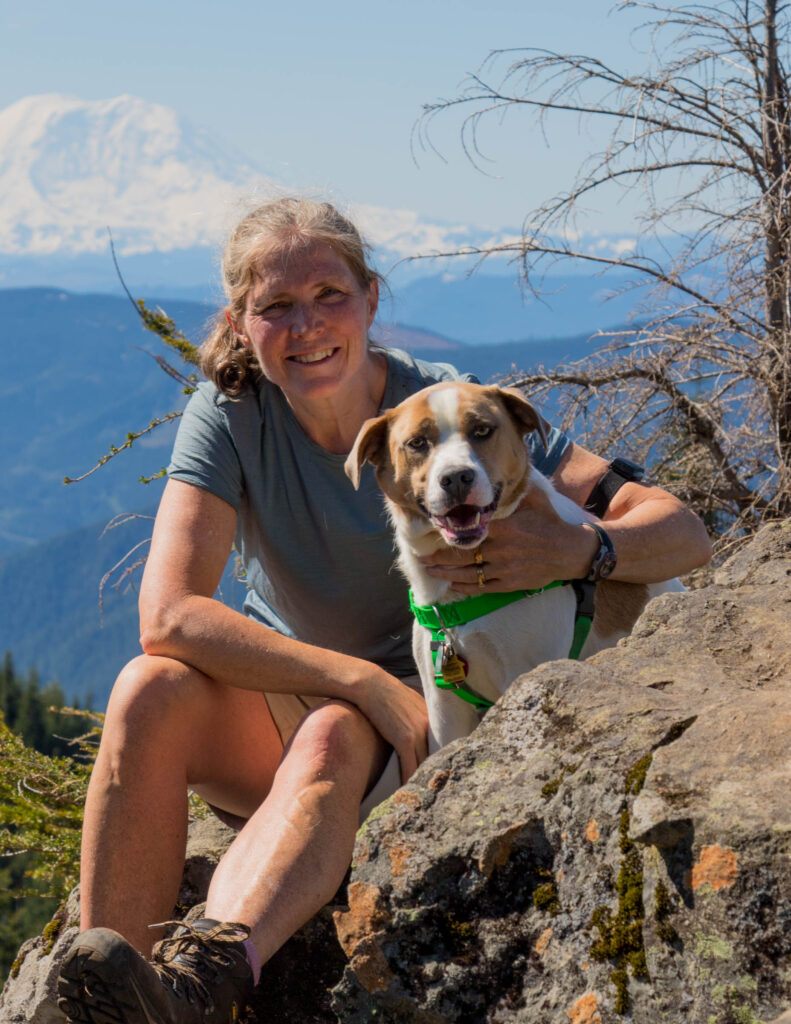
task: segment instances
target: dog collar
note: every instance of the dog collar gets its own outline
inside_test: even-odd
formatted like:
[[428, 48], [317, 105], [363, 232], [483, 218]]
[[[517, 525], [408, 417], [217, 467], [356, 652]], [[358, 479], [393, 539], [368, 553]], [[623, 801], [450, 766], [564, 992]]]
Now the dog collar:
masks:
[[482, 712], [493, 706], [493, 702], [479, 695], [464, 683], [451, 684], [445, 681], [436, 656], [445, 641], [446, 630], [468, 623], [525, 598], [535, 596], [551, 589], [573, 583], [577, 597], [574, 637], [569, 655], [570, 660], [577, 660], [591, 627], [593, 614], [592, 601], [593, 586], [586, 584], [585, 589], [590, 599], [584, 603], [591, 607], [583, 607], [582, 592], [578, 585], [584, 581], [566, 581], [556, 580], [541, 588], [502, 593], [490, 593], [471, 596], [448, 604], [416, 605], [411, 588], [409, 594], [410, 608], [418, 624], [431, 632], [432, 659], [435, 672], [435, 684], [441, 689], [450, 689], [460, 698]]

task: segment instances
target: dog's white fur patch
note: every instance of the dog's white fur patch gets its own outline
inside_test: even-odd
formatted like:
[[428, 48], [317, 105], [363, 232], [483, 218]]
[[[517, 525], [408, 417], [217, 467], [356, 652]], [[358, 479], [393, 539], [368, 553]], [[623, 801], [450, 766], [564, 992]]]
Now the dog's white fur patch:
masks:
[[454, 387], [450, 387], [431, 392], [428, 396], [428, 404], [434, 415], [440, 434], [440, 444], [444, 444], [453, 433], [458, 432], [459, 426], [458, 418], [459, 402], [458, 390]]
[[450, 501], [441, 483], [443, 477], [462, 470], [474, 472], [475, 482], [465, 499], [465, 503], [483, 506], [489, 505], [494, 500], [494, 492], [486, 472], [473, 448], [461, 434], [459, 392], [457, 387], [446, 387], [430, 393], [428, 397], [428, 405], [434, 415], [439, 435], [427, 480], [426, 501], [428, 508], [435, 514], [442, 514], [457, 502]]

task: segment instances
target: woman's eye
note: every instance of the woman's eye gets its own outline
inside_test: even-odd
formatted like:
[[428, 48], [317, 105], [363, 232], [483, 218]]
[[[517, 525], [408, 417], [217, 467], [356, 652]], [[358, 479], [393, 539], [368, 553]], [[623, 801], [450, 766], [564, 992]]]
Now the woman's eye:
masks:
[[281, 313], [288, 308], [288, 302], [281, 300], [267, 304], [256, 311], [259, 316], [269, 316]]
[[413, 437], [406, 441], [406, 447], [413, 451], [418, 452], [423, 451], [427, 448], [428, 444], [426, 437], [418, 436]]
[[320, 299], [332, 299], [337, 297], [342, 294], [338, 288], [328, 286], [321, 291], [319, 295]]
[[484, 439], [490, 437], [493, 433], [495, 428], [488, 424], [481, 423], [476, 425], [473, 429], [472, 432], [473, 437], [480, 439]]

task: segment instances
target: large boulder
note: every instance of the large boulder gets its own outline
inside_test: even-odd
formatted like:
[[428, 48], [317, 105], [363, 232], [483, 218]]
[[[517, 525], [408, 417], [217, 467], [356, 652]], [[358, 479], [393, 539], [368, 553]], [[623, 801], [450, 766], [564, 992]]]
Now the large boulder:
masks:
[[[635, 1024], [786, 1024], [791, 998], [791, 524], [769, 526], [718, 572], [713, 585], [693, 593], [666, 595], [651, 604], [628, 640], [584, 663], [550, 663], [519, 679], [472, 736], [430, 757], [406, 786], [373, 812], [357, 836], [347, 902], [326, 908], [265, 966], [254, 1015], [256, 1023], [325, 1024], [383, 1021], [428, 1024], [610, 1024], [624, 1019]], [[1, 1024], [63, 1024], [51, 998], [58, 965], [75, 932], [75, 893], [46, 935], [26, 943], [0, 1000]], [[212, 819], [193, 825], [180, 912], [199, 917], [210, 873], [232, 834]]]
[[336, 914], [338, 933], [350, 963], [333, 997], [337, 1017], [348, 1024], [378, 1019], [429, 1024], [520, 1021], [529, 1024], [606, 1024], [624, 1017], [638, 1024], [754, 1024], [775, 1019], [791, 1002], [791, 523], [769, 527], [716, 575], [714, 585], [693, 593], [665, 595], [651, 604], [628, 640], [584, 663], [552, 662], [519, 679], [470, 738], [454, 743], [427, 761], [405, 787], [376, 810], [357, 837], [347, 910]]

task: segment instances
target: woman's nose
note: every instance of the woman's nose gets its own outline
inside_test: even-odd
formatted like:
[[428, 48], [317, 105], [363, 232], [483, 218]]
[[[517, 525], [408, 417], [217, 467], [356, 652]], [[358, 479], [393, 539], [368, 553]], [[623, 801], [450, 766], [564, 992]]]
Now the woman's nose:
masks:
[[312, 303], [299, 303], [294, 307], [291, 325], [291, 332], [294, 336], [303, 337], [314, 334], [321, 329], [322, 321], [320, 313]]

